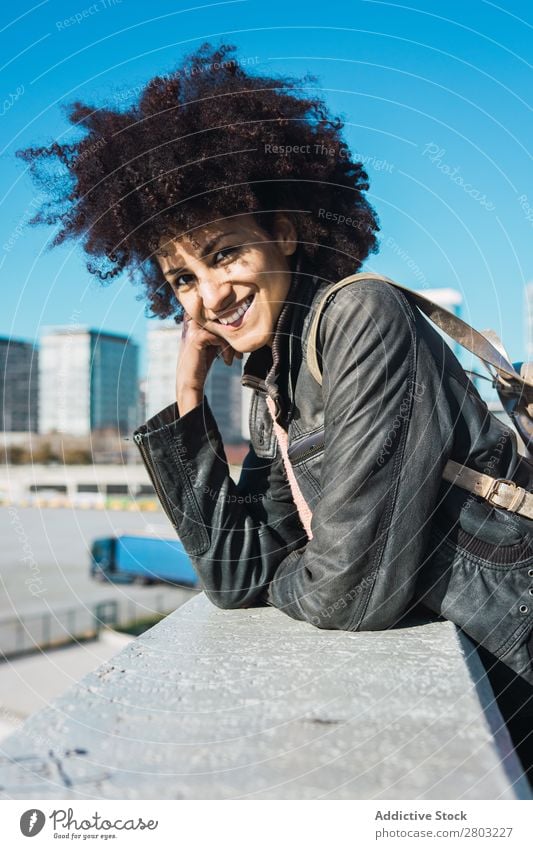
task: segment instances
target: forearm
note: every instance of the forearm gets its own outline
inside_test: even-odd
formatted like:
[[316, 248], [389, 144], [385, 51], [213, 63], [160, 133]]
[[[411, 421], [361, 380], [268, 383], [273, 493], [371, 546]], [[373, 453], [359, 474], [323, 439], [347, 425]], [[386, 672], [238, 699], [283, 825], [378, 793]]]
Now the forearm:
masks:
[[252, 450], [246, 458], [238, 485], [230, 476], [222, 439], [208, 403], [206, 399], [180, 416], [176, 405], [171, 405], [136, 431], [135, 438], [162, 503], [197, 571], [206, 592], [216, 605], [229, 608], [253, 604], [268, 585], [280, 563], [291, 551], [305, 543], [306, 539], [279, 462], [260, 460]]
[[202, 403], [202, 392], [194, 389], [185, 389], [177, 393], [177, 404], [178, 412], [180, 417], [184, 416], [196, 407]]

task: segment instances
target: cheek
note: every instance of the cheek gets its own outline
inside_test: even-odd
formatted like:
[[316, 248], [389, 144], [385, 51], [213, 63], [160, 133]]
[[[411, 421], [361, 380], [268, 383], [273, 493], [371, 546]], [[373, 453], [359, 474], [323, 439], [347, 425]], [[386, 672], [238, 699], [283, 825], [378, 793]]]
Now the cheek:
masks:
[[193, 295], [191, 298], [191, 293], [180, 293], [179, 296], [176, 293], [176, 298], [186, 313], [187, 313], [193, 318], [196, 311], [197, 313], [197, 306], [195, 306], [195, 299]]
[[241, 271], [247, 274], [258, 274], [262, 276], [265, 271], [272, 270], [273, 266], [272, 261], [272, 257], [267, 250], [262, 250], [255, 248], [248, 250], [236, 260], [233, 266], [234, 271]]
[[272, 283], [270, 290], [272, 301], [276, 309], [281, 309], [285, 301], [289, 291], [290, 285], [290, 276], [284, 273], [272, 279]]
[[229, 265], [226, 270], [227, 275], [237, 281], [245, 281], [259, 273], [262, 269], [253, 259], [252, 257], [242, 257], [237, 261]]

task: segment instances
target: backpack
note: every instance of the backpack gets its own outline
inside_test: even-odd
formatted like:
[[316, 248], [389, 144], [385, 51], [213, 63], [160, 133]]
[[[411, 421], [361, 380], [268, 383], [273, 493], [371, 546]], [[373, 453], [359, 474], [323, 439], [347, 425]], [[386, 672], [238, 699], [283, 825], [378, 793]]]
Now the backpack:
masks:
[[[436, 325], [459, 344], [481, 359], [488, 370], [503, 406], [523, 441], [529, 460], [533, 459], [533, 363], [510, 363], [504, 347], [496, 334], [491, 330], [479, 332], [455, 315], [426, 297], [382, 275], [362, 272], [349, 276], [328, 287], [319, 302], [310, 326], [307, 345], [307, 366], [315, 379], [321, 386], [322, 378], [317, 352], [318, 329], [322, 313], [328, 300], [336, 291], [353, 282], [367, 279], [386, 282], [401, 292]], [[533, 519], [533, 494], [508, 479], [495, 478], [449, 460], [444, 469], [443, 478], [487, 500], [490, 504]]]

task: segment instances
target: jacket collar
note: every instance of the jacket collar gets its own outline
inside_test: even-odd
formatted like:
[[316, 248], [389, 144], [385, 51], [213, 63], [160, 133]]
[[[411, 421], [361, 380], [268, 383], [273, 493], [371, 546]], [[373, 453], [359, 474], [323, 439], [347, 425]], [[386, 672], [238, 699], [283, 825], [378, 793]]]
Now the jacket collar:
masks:
[[243, 368], [243, 372], [241, 380], [242, 385], [252, 388], [257, 388], [264, 392], [266, 391], [265, 382], [265, 378], [273, 364], [271, 348], [266, 345], [250, 353], [245, 362]]

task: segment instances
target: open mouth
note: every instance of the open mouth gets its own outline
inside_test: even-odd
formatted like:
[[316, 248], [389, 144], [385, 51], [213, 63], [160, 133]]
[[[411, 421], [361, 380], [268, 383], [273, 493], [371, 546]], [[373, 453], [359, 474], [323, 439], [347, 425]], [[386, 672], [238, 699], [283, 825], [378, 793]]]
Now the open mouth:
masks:
[[231, 313], [223, 317], [215, 320], [219, 323], [225, 326], [237, 328], [241, 326], [244, 320], [244, 317], [254, 300], [255, 295], [252, 295], [247, 298]]

